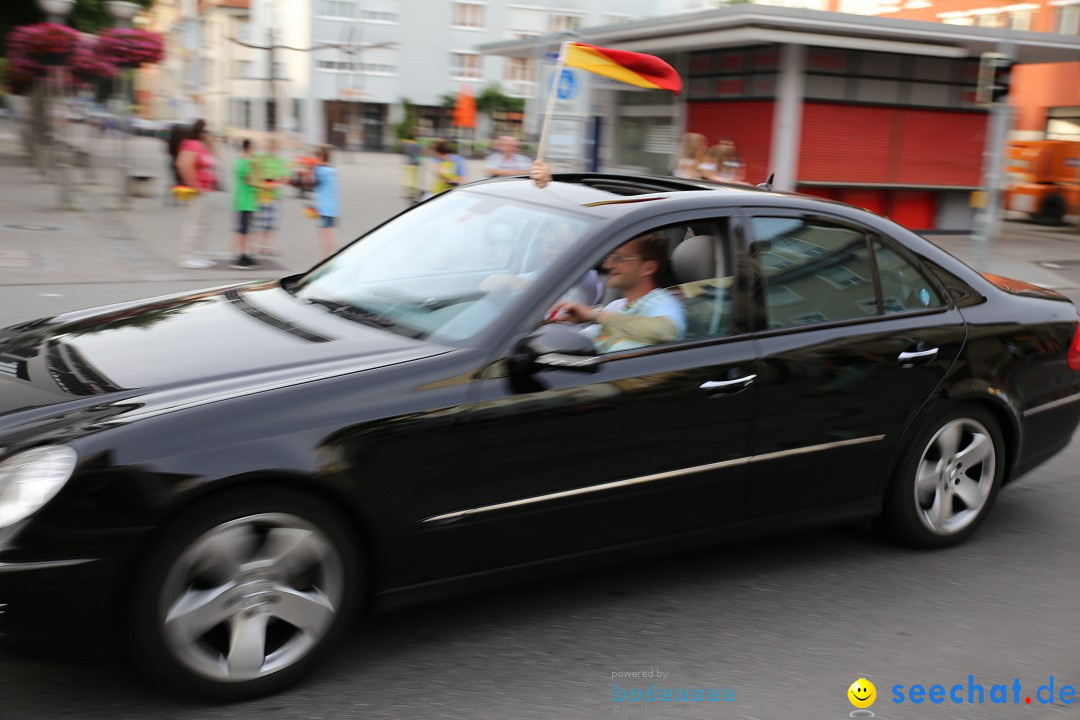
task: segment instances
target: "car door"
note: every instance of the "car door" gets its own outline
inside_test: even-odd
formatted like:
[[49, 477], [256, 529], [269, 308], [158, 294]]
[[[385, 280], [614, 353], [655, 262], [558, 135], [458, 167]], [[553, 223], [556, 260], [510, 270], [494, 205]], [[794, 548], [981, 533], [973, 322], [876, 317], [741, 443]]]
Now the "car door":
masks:
[[[683, 299], [691, 308], [701, 287], [723, 286], [723, 292], [715, 295], [722, 319], [695, 316], [688, 340], [605, 355], [591, 372], [553, 367], [538, 368], [524, 377], [511, 371], [510, 356], [499, 356], [476, 386], [476, 397], [464, 422], [472, 454], [470, 480], [475, 493], [473, 506], [456, 516], [433, 521], [470, 524], [479, 548], [476, 566], [503, 567], [592, 551], [739, 521], [746, 478], [746, 459], [756, 395], [753, 372], [756, 359], [746, 323], [747, 298], [745, 272], [744, 252], [736, 246], [729, 218], [717, 218], [721, 230], [691, 238], [700, 249], [713, 242], [714, 267], [678, 287], [695, 297]], [[651, 228], [644, 227], [604, 242], [587, 263], [592, 265], [625, 241]], [[521, 329], [518, 338], [535, 329], [558, 292], [549, 293]], [[587, 268], [583, 264], [565, 276], [578, 276]], [[667, 229], [676, 244], [682, 231]]]
[[760, 210], [748, 217], [751, 264], [756, 274], [756, 336], [761, 358], [758, 373], [760, 403], [754, 437], [746, 510], [747, 519], [796, 513], [812, 508], [855, 506], [876, 496], [885, 461], [909, 421], [937, 387], [960, 353], [966, 333], [962, 317], [939, 287], [903, 247], [862, 226], [838, 217]]

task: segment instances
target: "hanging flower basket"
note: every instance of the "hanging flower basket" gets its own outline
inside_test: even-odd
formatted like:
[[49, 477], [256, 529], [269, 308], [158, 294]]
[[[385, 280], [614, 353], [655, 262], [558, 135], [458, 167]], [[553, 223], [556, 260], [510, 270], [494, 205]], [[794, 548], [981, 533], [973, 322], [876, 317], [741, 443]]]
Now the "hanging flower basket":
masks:
[[39, 23], [17, 27], [8, 34], [9, 54], [24, 58], [38, 65], [52, 66], [66, 65], [79, 43], [80, 34], [72, 28], [54, 23]]
[[34, 86], [35, 79], [46, 75], [47, 69], [43, 66], [32, 63], [19, 56], [9, 57], [9, 63], [6, 69], [4, 81], [9, 92], [14, 95], [25, 95], [30, 93]]
[[76, 78], [85, 83], [95, 83], [113, 78], [117, 73], [117, 68], [99, 51], [97, 38], [85, 38], [79, 45], [71, 57], [71, 72]]
[[160, 62], [164, 56], [164, 43], [160, 34], [140, 29], [117, 28], [104, 31], [97, 41], [96, 51], [101, 57], [117, 67], [126, 68], [136, 68], [142, 65]]

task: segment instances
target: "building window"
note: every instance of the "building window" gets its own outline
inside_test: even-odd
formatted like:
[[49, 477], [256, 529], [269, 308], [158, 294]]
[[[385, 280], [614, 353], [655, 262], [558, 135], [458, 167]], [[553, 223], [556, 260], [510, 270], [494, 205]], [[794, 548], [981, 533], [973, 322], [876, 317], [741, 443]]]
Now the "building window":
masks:
[[293, 99], [292, 103], [293, 109], [293, 130], [297, 132], [302, 132], [303, 127], [302, 116], [303, 104], [301, 99]]
[[450, 71], [451, 77], [458, 79], [482, 79], [482, 72], [481, 58], [478, 54], [472, 53], [464, 53], [456, 52], [451, 54], [451, 67]]
[[980, 27], [1000, 28], [1005, 27], [1005, 17], [1002, 13], [986, 13], [977, 15], [976, 25]]
[[1031, 22], [1034, 12], [1030, 11], [1018, 11], [1009, 13], [1009, 27], [1014, 30], [1026, 31], [1031, 29]]
[[530, 81], [532, 78], [532, 71], [530, 61], [524, 58], [508, 58], [504, 67], [504, 80], [507, 82], [519, 82]]
[[1080, 33], [1080, 5], [1075, 4], [1060, 7], [1058, 13], [1057, 33], [1076, 35]]
[[460, 2], [453, 2], [453, 12], [452, 25], [459, 28], [478, 29], [483, 29], [485, 26], [485, 6], [479, 4]]
[[356, 10], [355, 3], [349, 0], [319, 0], [318, 9], [318, 14], [322, 16], [346, 18], [354, 18]]
[[240, 100], [238, 103], [238, 116], [236, 119], [238, 126], [243, 129], [250, 129], [252, 124], [252, 115], [251, 100]]
[[266, 102], [266, 130], [272, 132], [276, 131], [277, 127], [277, 105], [275, 99], [268, 99]]
[[360, 62], [350, 63], [346, 61], [331, 61], [319, 60], [316, 65], [317, 69], [321, 70], [343, 72], [353, 72], [365, 74], [393, 75], [397, 73], [397, 67], [391, 64], [379, 63]]
[[575, 31], [580, 30], [583, 25], [583, 16], [572, 14], [548, 14], [548, 32], [554, 32]]
[[360, 10], [360, 19], [367, 22], [388, 23], [395, 24], [399, 23], [400, 19], [398, 13], [377, 11]]

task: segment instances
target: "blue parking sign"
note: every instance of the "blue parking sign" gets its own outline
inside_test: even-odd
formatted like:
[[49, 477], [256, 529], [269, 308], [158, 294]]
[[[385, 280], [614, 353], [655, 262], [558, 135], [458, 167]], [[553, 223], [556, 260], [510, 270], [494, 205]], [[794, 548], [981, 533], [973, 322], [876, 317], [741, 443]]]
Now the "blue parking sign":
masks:
[[578, 82], [574, 72], [569, 69], [564, 68], [560, 77], [557, 92], [557, 100], [569, 100], [576, 96], [578, 89]]

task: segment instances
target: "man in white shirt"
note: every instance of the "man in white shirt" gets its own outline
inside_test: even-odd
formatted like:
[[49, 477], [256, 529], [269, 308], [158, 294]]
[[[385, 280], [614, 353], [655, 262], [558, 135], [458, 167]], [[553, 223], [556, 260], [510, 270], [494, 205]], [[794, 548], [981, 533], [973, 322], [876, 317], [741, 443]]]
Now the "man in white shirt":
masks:
[[685, 335], [686, 325], [685, 311], [679, 300], [656, 284], [656, 276], [666, 258], [666, 240], [657, 233], [649, 233], [625, 243], [604, 259], [604, 266], [608, 273], [607, 284], [611, 287], [622, 292], [623, 297], [603, 307], [593, 307], [577, 302], [559, 301], [553, 308], [550, 316], [554, 321], [589, 322], [594, 324], [581, 331], [593, 338], [598, 354], [633, 349], [681, 339]]
[[532, 166], [532, 161], [525, 155], [519, 153], [519, 142], [516, 137], [505, 135], [497, 138], [494, 143], [496, 151], [489, 156], [485, 162], [485, 172], [491, 177], [501, 177], [528, 174]]

